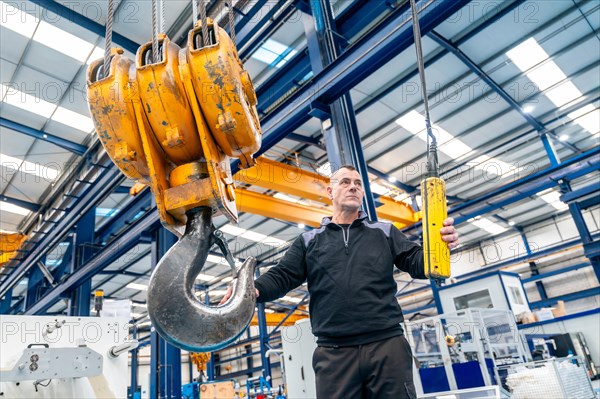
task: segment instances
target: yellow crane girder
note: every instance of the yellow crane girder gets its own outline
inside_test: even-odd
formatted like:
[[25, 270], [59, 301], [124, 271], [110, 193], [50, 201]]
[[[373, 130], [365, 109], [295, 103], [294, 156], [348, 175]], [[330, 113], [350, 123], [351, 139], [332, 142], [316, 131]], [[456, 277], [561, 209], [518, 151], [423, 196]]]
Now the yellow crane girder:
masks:
[[18, 254], [18, 250], [26, 239], [28, 237], [22, 234], [16, 233], [0, 233], [0, 266], [2, 266], [13, 258]]
[[[284, 326], [290, 326], [294, 325], [296, 321], [308, 318], [308, 315], [300, 312], [296, 312], [288, 316], [288, 313], [265, 313], [267, 326], [272, 326], [274, 327], [279, 325]], [[251, 321], [251, 326], [258, 326], [258, 321], [257, 316], [255, 313]], [[280, 322], [285, 319], [283, 323]]]

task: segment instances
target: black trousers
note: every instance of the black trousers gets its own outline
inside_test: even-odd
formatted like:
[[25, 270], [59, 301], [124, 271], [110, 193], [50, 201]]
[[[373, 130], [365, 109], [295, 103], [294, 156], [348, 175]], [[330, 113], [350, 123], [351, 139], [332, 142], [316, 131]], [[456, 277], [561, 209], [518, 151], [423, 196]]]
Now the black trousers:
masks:
[[378, 399], [417, 399], [413, 381], [412, 362], [412, 351], [404, 336], [397, 336], [372, 343], [357, 346], [341, 347], [332, 347], [318, 346], [313, 355], [313, 366], [316, 376], [317, 399], [365, 399], [369, 398]]

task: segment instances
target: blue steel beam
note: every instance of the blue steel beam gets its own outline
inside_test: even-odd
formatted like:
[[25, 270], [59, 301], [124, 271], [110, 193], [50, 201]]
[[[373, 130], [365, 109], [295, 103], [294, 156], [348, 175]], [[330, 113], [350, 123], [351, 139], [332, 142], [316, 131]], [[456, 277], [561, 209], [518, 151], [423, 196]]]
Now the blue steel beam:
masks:
[[[262, 17], [260, 21], [252, 25], [246, 23], [252, 18], [251, 14], [258, 11], [254, 11], [258, 5], [266, 1], [261, 0], [252, 8], [250, 12], [236, 27], [236, 45], [240, 59], [244, 60], [248, 57], [260, 47], [266, 38], [270, 37], [272, 32], [294, 12], [294, 7], [290, 4], [285, 10], [281, 11], [281, 7], [286, 3], [286, 0], [281, 0], [276, 4]], [[275, 17], [274, 17], [277, 12], [281, 12]]]
[[93, 184], [89, 185], [83, 193], [77, 200], [74, 206], [71, 207], [69, 213], [59, 220], [53, 228], [53, 234], [47, 234], [37, 242], [32, 250], [28, 253], [24, 259], [17, 259], [18, 263], [18, 267], [8, 276], [3, 280], [0, 286], [0, 296], [4, 295], [9, 288], [15, 285], [36, 262], [51, 248], [58, 244], [62, 239], [84, 214], [102, 200], [106, 195], [114, 190], [125, 178], [116, 166], [115, 167], [107, 156], [103, 164], [105, 168]]
[[579, 189], [571, 191], [565, 193], [560, 196], [560, 201], [564, 203], [568, 203], [579, 199], [590, 194], [600, 191], [600, 182], [595, 182]]
[[65, 294], [76, 288], [87, 279], [98, 273], [113, 262], [118, 259], [139, 242], [139, 237], [144, 233], [160, 227], [160, 222], [156, 211], [149, 212], [136, 221], [128, 230], [107, 245], [81, 268], [76, 271], [67, 278], [59, 285], [49, 292], [34, 305], [26, 311], [26, 314], [38, 314], [44, 312]]
[[600, 295], [600, 287], [592, 288], [576, 292], [555, 297], [540, 301], [530, 303], [530, 307], [536, 309], [551, 306], [555, 304], [559, 301], [563, 301], [567, 302], [587, 298], [591, 296], [595, 296]]
[[45, 141], [67, 150], [81, 156], [87, 151], [87, 147], [82, 145], [48, 133], [43, 132], [10, 120], [0, 116], [0, 126], [10, 129], [22, 134], [41, 140]]
[[27, 201], [21, 200], [14, 198], [1, 194], [0, 195], [0, 201], [5, 202], [27, 209], [31, 211], [36, 212], [40, 209], [40, 205], [32, 203]]
[[535, 282], [545, 278], [557, 275], [564, 273], [581, 269], [586, 267], [591, 266], [588, 262], [583, 262], [585, 263], [581, 263], [549, 272], [533, 275], [531, 277], [521, 280], [523, 284], [531, 282]]
[[140, 212], [144, 212], [151, 208], [152, 204], [153, 196], [149, 189], [146, 189], [141, 192], [133, 199], [128, 203], [114, 216], [99, 228], [96, 233], [96, 238], [95, 242], [101, 244], [107, 242], [122, 229], [131, 224], [140, 213]]
[[[93, 256], [93, 249], [92, 245], [94, 241], [95, 223], [95, 207], [89, 209], [77, 223], [75, 230], [75, 246], [77, 253], [75, 260], [74, 269], [70, 272], [74, 272], [85, 265], [88, 260]], [[91, 277], [86, 279], [71, 293], [71, 297], [69, 305], [69, 316], [82, 316], [86, 317], [90, 315], [91, 299]]]
[[[100, 36], [105, 37], [105, 26], [100, 24], [89, 18], [53, 0], [30, 0], [31, 2], [72, 22]], [[121, 47], [135, 54], [140, 45], [120, 34], [116, 32], [112, 32], [112, 41]]]
[[[399, 13], [394, 17], [389, 19], [371, 34], [361, 39], [312, 79], [311, 83], [306, 85], [301, 88], [274, 111], [263, 119], [263, 144], [257, 156], [263, 153], [278, 143], [289, 133], [301, 125], [310, 118], [311, 104], [316, 100], [329, 104], [338, 98], [388, 62], [390, 55], [398, 54], [413, 44], [412, 27], [408, 13]], [[425, 34], [434, 28], [470, 1], [466, 0], [440, 0], [423, 6], [420, 15], [421, 30]]]
[[[509, 104], [510, 107], [518, 113], [532, 126], [539, 132], [545, 148], [550, 159], [552, 165], [557, 165], [560, 161], [547, 135], [555, 136], [552, 132], [548, 131], [541, 123], [530, 114], [524, 111], [522, 107], [496, 82], [488, 75], [483, 70], [455, 45], [435, 31], [430, 31], [427, 36], [443, 48], [453, 54], [475, 74], [481, 79], [496, 93]], [[565, 142], [558, 141], [576, 153], [581, 153], [579, 149]]]

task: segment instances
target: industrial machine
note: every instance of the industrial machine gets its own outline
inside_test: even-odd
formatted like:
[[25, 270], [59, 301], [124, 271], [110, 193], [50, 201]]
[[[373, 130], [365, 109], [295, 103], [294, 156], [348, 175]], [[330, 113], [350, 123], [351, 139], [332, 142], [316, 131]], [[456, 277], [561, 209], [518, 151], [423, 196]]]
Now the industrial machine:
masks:
[[34, 398], [71, 397], [91, 398], [126, 397], [128, 380], [128, 352], [138, 346], [138, 342], [129, 338], [129, 325], [127, 319], [107, 317], [79, 317], [23, 316], [3, 315], [1, 326], [2, 332], [0, 346], [0, 395], [4, 398]]
[[[138, 49], [135, 60], [128, 59], [120, 48], [110, 49], [113, 0], [109, 0], [106, 53], [104, 59], [93, 62], [87, 72], [89, 110], [101, 142], [114, 163], [131, 179], [149, 186], [155, 196], [157, 209], [163, 226], [181, 238], [159, 262], [151, 278], [148, 290], [148, 311], [153, 325], [162, 337], [174, 345], [190, 351], [207, 352], [221, 348], [234, 341], [249, 323], [255, 308], [255, 293], [253, 283], [255, 259], [249, 258], [238, 269], [220, 231], [216, 230], [212, 222], [214, 215], [224, 214], [231, 222], [237, 222], [235, 191], [230, 165], [232, 157], [238, 159], [241, 169], [254, 165], [253, 154], [260, 148], [261, 136], [253, 85], [238, 57], [235, 45], [225, 31], [206, 16], [206, 3], [200, 2], [200, 18], [188, 34], [187, 47], [181, 48], [160, 31], [161, 27], [153, 24], [153, 39]], [[192, 292], [194, 279], [202, 269], [213, 244], [217, 244], [231, 267], [233, 276], [237, 280], [232, 298], [225, 305], [214, 308], [201, 303]], [[157, 0], [152, 0], [153, 14], [157, 13]], [[197, 15], [194, 2], [194, 21]]]
[[295, 325], [283, 328], [281, 334], [283, 354], [281, 358], [283, 362], [284, 378], [288, 397], [293, 398], [316, 398], [316, 383], [314, 371], [312, 367], [312, 359], [313, 353], [316, 347], [316, 338], [312, 333], [309, 319], [303, 319], [296, 322]]
[[472, 308], [405, 323], [406, 335], [413, 349], [415, 374], [415, 384], [419, 392], [425, 394], [496, 385], [501, 387], [504, 376], [498, 370], [498, 366], [522, 363], [529, 357], [522, 343], [512, 311]]

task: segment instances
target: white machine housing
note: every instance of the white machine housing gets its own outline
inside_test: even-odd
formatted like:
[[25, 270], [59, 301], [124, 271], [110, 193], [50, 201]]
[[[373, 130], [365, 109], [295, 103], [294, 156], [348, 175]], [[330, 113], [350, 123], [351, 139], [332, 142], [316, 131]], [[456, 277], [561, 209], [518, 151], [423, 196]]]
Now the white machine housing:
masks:
[[283, 375], [287, 390], [287, 397], [296, 399], [312, 399], [316, 398], [316, 383], [314, 371], [312, 367], [312, 359], [314, 351], [317, 347], [316, 342], [316, 338], [312, 333], [309, 319], [303, 319], [296, 322], [294, 326], [287, 327], [283, 328], [281, 333], [283, 352]]

